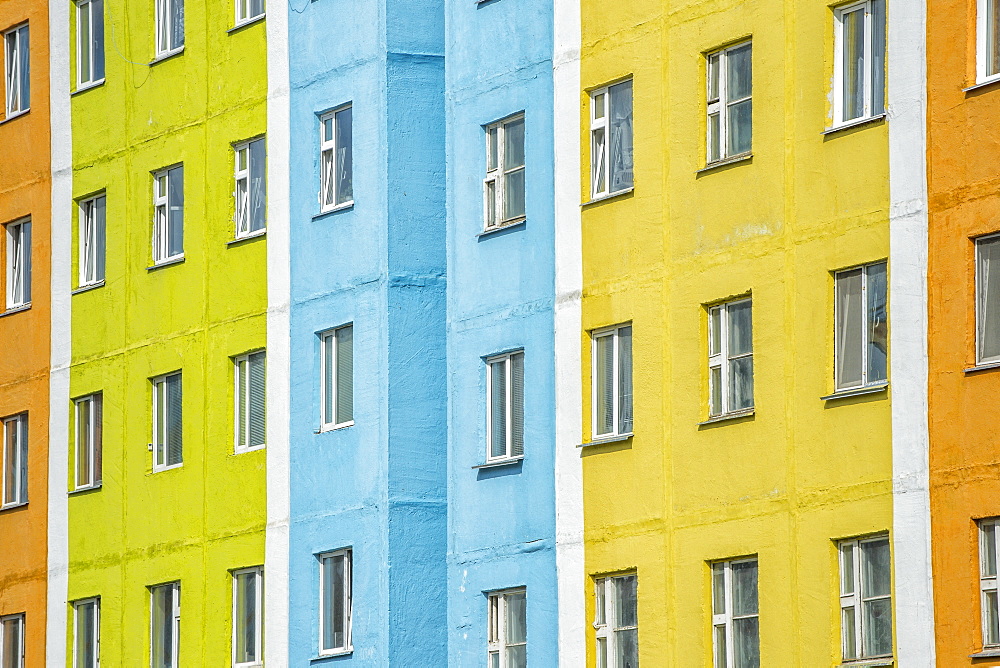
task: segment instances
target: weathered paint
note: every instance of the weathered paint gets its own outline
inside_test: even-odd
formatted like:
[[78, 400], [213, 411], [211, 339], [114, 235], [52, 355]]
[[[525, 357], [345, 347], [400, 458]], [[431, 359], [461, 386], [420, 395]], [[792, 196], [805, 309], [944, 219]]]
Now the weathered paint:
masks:
[[[105, 286], [73, 295], [70, 397], [104, 391], [103, 488], [69, 497], [69, 601], [101, 595], [101, 666], [139, 666], [149, 664], [150, 585], [180, 579], [182, 617], [179, 654], [184, 665], [225, 665], [231, 662], [232, 585], [229, 570], [264, 563], [265, 449], [234, 455], [234, 377], [232, 357], [265, 346], [266, 237], [234, 244], [233, 143], [264, 134], [266, 105], [265, 25], [261, 22], [227, 34], [234, 21], [233, 3], [186, 3], [185, 52], [149, 66], [153, 53], [153, 3], [105, 3], [106, 83], [73, 96], [73, 198], [107, 189], [107, 254]], [[151, 270], [152, 170], [184, 162], [184, 262]], [[177, 370], [183, 373], [183, 467], [152, 473], [150, 377]], [[73, 211], [72, 282], [76, 288], [78, 213]], [[70, 412], [69, 432], [63, 456], [72, 457], [73, 416]], [[66, 646], [72, 641], [72, 625], [67, 622]], [[64, 603], [63, 615], [72, 620], [72, 607]]]
[[[825, 403], [820, 398], [833, 390], [833, 270], [886, 258], [889, 252], [888, 131], [883, 121], [824, 135], [832, 120], [829, 99], [833, 68], [833, 13], [825, 4], [771, 2], [693, 3], [666, 11], [660, 3], [642, 0], [609, 12], [599, 2], [582, 2], [582, 87], [587, 90], [629, 75], [634, 78], [635, 190], [629, 194], [583, 207], [582, 358], [589, 360], [590, 329], [628, 321], [633, 323], [635, 436], [629, 442], [584, 448], [584, 514], [587, 575], [637, 569], [640, 664], [702, 666], [712, 661], [709, 561], [754, 554], [759, 557], [762, 666], [835, 665], [841, 659], [836, 539], [890, 530], [893, 516], [889, 401], [883, 393]], [[700, 173], [705, 164], [705, 51], [753, 36], [754, 139], [752, 160]], [[743, 294], [753, 294], [756, 412], [751, 418], [706, 425], [708, 384], [706, 304]], [[589, 199], [589, 97], [580, 95], [580, 201]], [[583, 364], [581, 440], [590, 441], [590, 368]], [[594, 666], [594, 631], [587, 628], [587, 663]], [[586, 618], [593, 620], [593, 585], [588, 577]]]
[[[353, 547], [352, 655], [313, 661], [313, 666], [347, 661], [366, 666], [446, 664], [445, 360], [444, 145], [444, 10], [442, 0], [349, 2], [345, 0], [321, 0], [289, 7], [290, 135], [290, 267], [290, 429], [289, 633], [287, 665], [304, 666], [319, 653], [318, 552]], [[319, 433], [319, 331], [353, 322], [354, 360], [354, 426]], [[353, 104], [353, 207], [319, 215], [319, 188], [319, 113], [349, 102]], [[331, 40], [331, 26], [348, 39]]]

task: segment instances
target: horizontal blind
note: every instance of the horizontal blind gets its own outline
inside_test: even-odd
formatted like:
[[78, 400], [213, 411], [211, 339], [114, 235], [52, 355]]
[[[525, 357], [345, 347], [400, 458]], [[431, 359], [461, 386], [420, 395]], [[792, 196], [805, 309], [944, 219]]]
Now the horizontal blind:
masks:
[[337, 363], [336, 376], [337, 387], [336, 396], [336, 423], [341, 424], [353, 420], [353, 326], [349, 325], [336, 330], [336, 343], [337, 347], [336, 356]]
[[248, 445], [252, 447], [264, 445], [265, 441], [265, 417], [266, 413], [265, 394], [265, 353], [262, 351], [249, 356], [248, 362], [249, 368], [249, 395], [248, 399], [249, 437]]

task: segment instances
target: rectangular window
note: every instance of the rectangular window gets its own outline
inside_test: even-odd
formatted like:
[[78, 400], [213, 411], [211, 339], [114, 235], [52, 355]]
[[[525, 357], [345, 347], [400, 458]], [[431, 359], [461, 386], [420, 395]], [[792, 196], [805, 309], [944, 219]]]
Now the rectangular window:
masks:
[[76, 413], [75, 489], [82, 489], [101, 485], [102, 480], [102, 468], [103, 394], [97, 393], [80, 398], [75, 401]]
[[887, 351], [888, 343], [886, 262], [882, 262], [835, 273], [835, 328], [836, 389], [840, 390], [884, 382], [887, 377]]
[[151, 668], [178, 668], [179, 664], [178, 655], [179, 645], [180, 607], [180, 582], [173, 582], [151, 587]]
[[30, 220], [6, 224], [7, 241], [7, 270], [6, 274], [7, 288], [7, 310], [27, 305], [31, 302], [31, 224]]
[[153, 445], [154, 453], [153, 470], [160, 471], [182, 465], [182, 395], [181, 372], [153, 378]]
[[523, 114], [486, 127], [486, 151], [487, 173], [484, 182], [484, 209], [485, 229], [489, 229], [518, 221], [525, 218], [525, 127]]
[[74, 618], [73, 663], [74, 668], [99, 668], [99, 658], [100, 599], [96, 597], [73, 602]]
[[993, 79], [1000, 75], [1000, 0], [977, 0], [977, 83], [982, 83]]
[[0, 617], [0, 668], [24, 668], [25, 662], [25, 615], [22, 613]]
[[184, 0], [155, 0], [156, 34], [156, 56], [161, 57], [180, 50], [184, 45]]
[[987, 363], [1000, 361], [1000, 235], [996, 235], [975, 240], [976, 259], [977, 363]]
[[488, 597], [488, 668], [527, 668], [526, 646], [527, 621], [526, 617], [526, 590], [522, 588], [510, 591], [490, 593]]
[[632, 367], [632, 325], [624, 325], [609, 329], [596, 331], [592, 335], [593, 390], [592, 394], [593, 412], [593, 436], [597, 438], [631, 434], [633, 430]]
[[487, 359], [487, 460], [502, 460], [523, 456], [524, 406], [524, 355], [523, 350]]
[[28, 111], [30, 106], [30, 69], [29, 46], [29, 27], [27, 23], [4, 32], [4, 48], [6, 107], [6, 116], [10, 117]]
[[103, 81], [105, 77], [104, 42], [103, 0], [78, 0], [76, 4], [77, 10], [77, 84], [80, 88]]
[[758, 592], [758, 566], [755, 558], [712, 563], [712, 574], [714, 668], [760, 668]]
[[750, 298], [709, 307], [709, 403], [710, 415], [715, 416], [752, 409], [754, 405], [753, 388], [752, 308]]
[[594, 626], [596, 633], [597, 655], [597, 668], [637, 668], [638, 662], [637, 576], [632, 574], [612, 577], [600, 578], [595, 581], [595, 617]]
[[106, 230], [106, 196], [102, 194], [80, 202], [80, 228], [79, 245], [80, 257], [79, 261], [80, 269], [79, 286], [94, 285], [105, 280]]
[[320, 654], [325, 655], [351, 651], [352, 581], [352, 549], [345, 549], [319, 555], [320, 575], [320, 634]]
[[320, 199], [322, 212], [351, 204], [353, 199], [352, 171], [353, 167], [352, 148], [352, 106], [348, 105], [320, 117], [320, 138], [321, 188]]
[[708, 54], [707, 67], [708, 162], [717, 161], [751, 152], [752, 133], [752, 52], [750, 41]]
[[233, 571], [233, 663], [236, 668], [246, 668], [263, 665], [262, 648], [262, 619], [263, 567], [257, 567]]
[[241, 238], [250, 236], [265, 229], [266, 223], [266, 163], [265, 140], [261, 138], [234, 146], [235, 158], [235, 185], [236, 237]]
[[981, 611], [983, 642], [983, 646], [994, 648], [1000, 646], [1000, 611], [998, 607], [997, 569], [998, 557], [998, 518], [991, 518], [979, 521], [980, 551], [980, 571]]
[[6, 508], [27, 503], [28, 463], [28, 430], [27, 413], [3, 419], [3, 461], [2, 502], [0, 508]]
[[835, 46], [836, 52], [834, 86], [834, 125], [879, 115], [885, 111], [885, 63], [886, 41], [885, 0], [866, 0], [835, 9]]
[[236, 26], [244, 24], [264, 15], [265, 7], [265, 0], [236, 0], [235, 6], [236, 10]]
[[591, 92], [591, 133], [592, 197], [599, 197], [624, 191], [633, 187], [633, 94], [632, 81], [629, 80]]
[[325, 430], [353, 425], [353, 325], [347, 325], [342, 327], [320, 334], [321, 398], [321, 428]]
[[265, 391], [265, 351], [261, 351], [235, 358], [235, 389], [236, 401], [235, 416], [236, 433], [235, 451], [240, 452], [263, 447], [265, 443], [265, 416], [266, 412]]
[[184, 209], [183, 166], [179, 165], [154, 174], [154, 210], [153, 255], [154, 264], [183, 257], [183, 213]]
[[892, 646], [891, 565], [889, 539], [884, 537], [846, 540], [838, 544], [840, 559], [840, 589], [843, 659], [850, 660], [892, 656]]

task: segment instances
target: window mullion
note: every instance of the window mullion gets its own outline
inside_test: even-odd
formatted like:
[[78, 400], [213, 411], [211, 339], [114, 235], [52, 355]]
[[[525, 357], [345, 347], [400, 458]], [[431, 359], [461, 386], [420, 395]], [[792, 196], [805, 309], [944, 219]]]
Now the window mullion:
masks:
[[728, 335], [729, 323], [729, 310], [728, 305], [720, 309], [720, 349], [721, 404], [722, 414], [729, 412], [729, 395], [730, 375]]

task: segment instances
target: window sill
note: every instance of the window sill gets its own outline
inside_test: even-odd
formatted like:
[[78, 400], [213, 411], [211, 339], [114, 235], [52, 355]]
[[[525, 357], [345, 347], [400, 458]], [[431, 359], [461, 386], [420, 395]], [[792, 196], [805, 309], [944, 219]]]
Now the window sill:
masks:
[[185, 261], [185, 257], [183, 255], [176, 257], [172, 258], [155, 263], [153, 265], [146, 267], [147, 271], [152, 271], [163, 268], [165, 267], [183, 263]]
[[970, 374], [1000, 368], [1000, 361], [995, 361], [993, 362], [987, 362], [978, 364], [974, 366], [963, 369], [963, 373]]
[[83, 285], [70, 292], [71, 295], [75, 295], [99, 288], [104, 287], [106, 281], [102, 280], [97, 282], [89, 284]]
[[981, 651], [969, 655], [969, 658], [977, 659], [980, 658], [996, 658], [1000, 657], [1000, 648], [995, 647], [991, 648], [985, 648]]
[[99, 482], [92, 485], [81, 487], [67, 491], [68, 495], [76, 495], [88, 493], [97, 491], [102, 489], [102, 484], [103, 483]]
[[586, 207], [595, 204], [632, 194], [634, 191], [634, 186], [627, 189], [604, 195], [594, 197], [588, 201], [581, 204], [582, 207]]
[[261, 444], [263, 445], [258, 445], [249, 447], [235, 448], [231, 456], [238, 456], [264, 450], [266, 449], [266, 444]]
[[28, 505], [28, 501], [23, 501], [23, 502], [8, 504], [9, 505], [0, 506], [0, 512], [17, 509]]
[[316, 215], [312, 216], [312, 220], [316, 220], [337, 212], [350, 209], [354, 207], [354, 200], [338, 205], [329, 209], [323, 210]]
[[175, 465], [160, 467], [154, 467], [152, 470], [150, 475], [154, 475], [182, 468], [184, 463], [180, 463]]
[[894, 666], [895, 663], [892, 657], [881, 657], [883, 658], [868, 659], [864, 659], [844, 661], [840, 664], [842, 668], [860, 668], [887, 667]]
[[881, 122], [886, 119], [886, 112], [877, 115], [856, 119], [833, 126], [826, 129], [820, 134], [827, 135], [869, 124], [873, 124]]
[[726, 413], [711, 417], [704, 421], [697, 423], [698, 426], [708, 425], [728, 421], [755, 416], [755, 408], [750, 408]]
[[327, 425], [323, 426], [318, 430], [314, 431], [314, 434], [320, 434], [339, 430], [348, 428], [354, 426], [355, 422], [353, 420], [348, 422], [334, 425]]
[[735, 164], [747, 162], [751, 162], [753, 157], [752, 152], [747, 152], [706, 164], [706, 166], [696, 171], [696, 174], [700, 174], [713, 171], [719, 168]]
[[30, 108], [29, 108], [6, 116], [3, 120], [0, 120], [0, 125], [11, 121], [15, 119], [25, 115], [30, 112]]
[[517, 228], [522, 228], [526, 226], [526, 217], [522, 217], [499, 224], [484, 230], [476, 235], [477, 238], [489, 237], [490, 236]]
[[820, 399], [826, 401], [863, 395], [879, 393], [887, 390], [888, 386], [888, 382], [879, 382], [881, 383], [835, 391], [831, 394], [820, 397]]
[[1000, 82], [1000, 75], [995, 75], [991, 77], [978, 82], [968, 87], [963, 88], [961, 92], [967, 93], [991, 86]]
[[519, 464], [523, 461], [524, 457], [522, 456], [508, 458], [489, 461], [485, 463], [470, 467], [473, 469], [484, 469], [508, 466]]
[[336, 657], [349, 655], [353, 653], [353, 647], [351, 647], [346, 649], [327, 653], [323, 653], [308, 660], [312, 662], [320, 661]]
[[72, 97], [90, 90], [100, 87], [104, 85], [106, 80], [102, 78], [99, 80], [94, 82], [90, 82], [79, 86], [69, 95]]
[[235, 246], [261, 238], [266, 236], [266, 228], [265, 228], [226, 242], [227, 247]]
[[625, 442], [633, 438], [634, 434], [633, 432], [628, 432], [630, 433], [597, 438], [590, 441], [582, 443], [577, 446], [582, 448], [594, 446], [598, 446], [611, 444]]
[[227, 30], [227, 34], [232, 34], [257, 23], [262, 22], [265, 18], [267, 14], [261, 14], [261, 15], [248, 19], [236, 24], [231, 28]]
[[5, 317], [11, 315], [29, 310], [31, 307], [31, 302], [13, 307], [12, 307], [0, 313], [0, 317]]
[[159, 54], [147, 64], [150, 66], [157, 64], [175, 57], [183, 53], [185, 48], [184, 46], [179, 47], [179, 48]]

